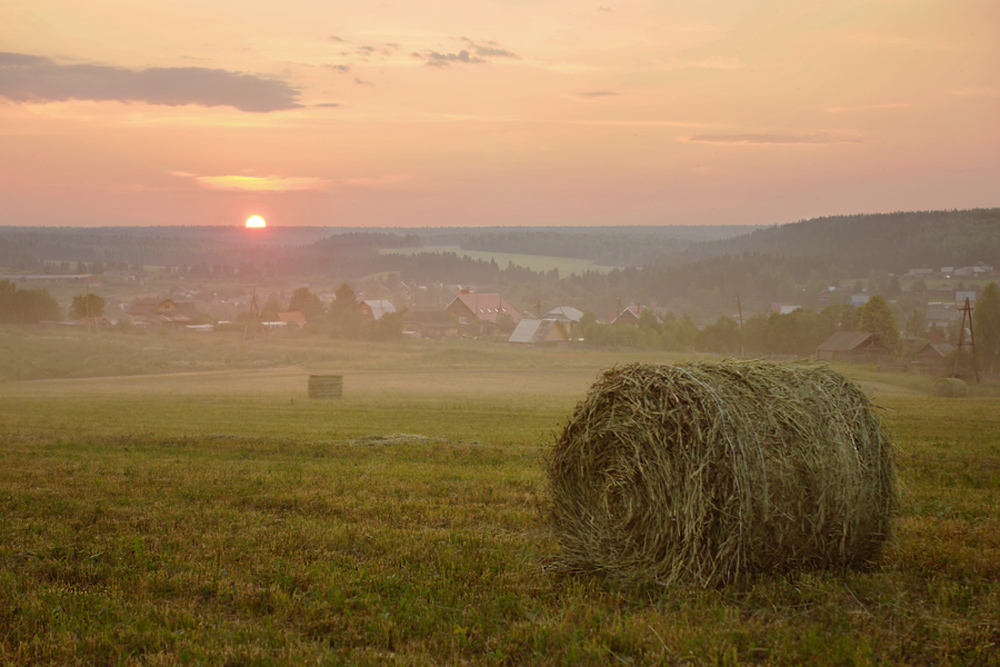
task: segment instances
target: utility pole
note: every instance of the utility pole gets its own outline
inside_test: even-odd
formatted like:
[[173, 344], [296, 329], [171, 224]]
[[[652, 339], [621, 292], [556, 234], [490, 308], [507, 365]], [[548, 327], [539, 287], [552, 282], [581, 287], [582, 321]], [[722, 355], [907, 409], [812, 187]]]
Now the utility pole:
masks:
[[741, 302], [740, 297], [737, 297], [737, 301], [739, 317], [740, 331], [741, 353], [741, 358], [745, 360], [746, 356], [744, 330]]
[[89, 288], [89, 278], [86, 283], [85, 306], [85, 316], [87, 323], [87, 332], [89, 337], [91, 331], [91, 316], [90, 311]]
[[962, 317], [959, 334], [959, 339], [956, 351], [955, 365], [953, 371], [953, 378], [958, 376], [958, 371], [961, 354], [964, 344], [964, 335], [967, 320], [970, 334], [970, 341], [967, 345], [971, 346], [974, 376], [977, 384], [981, 382], [975, 353], [974, 332], [974, 328], [972, 318], [972, 308], [970, 303], [970, 299], [966, 297], [964, 304], [959, 310], [962, 312]]
[[615, 320], [615, 334], [614, 349], [616, 352], [618, 348], [619, 334], [620, 321], [621, 311], [621, 301], [620, 296], [617, 300], [617, 314]]
[[[254, 325], [255, 330], [259, 327], [260, 337], [266, 339], [266, 332], [262, 321], [260, 312], [256, 297], [256, 289], [254, 288], [250, 305], [248, 316], [243, 333], [242, 342], [245, 343], [251, 325]], [[256, 335], [256, 331], [253, 333]]]

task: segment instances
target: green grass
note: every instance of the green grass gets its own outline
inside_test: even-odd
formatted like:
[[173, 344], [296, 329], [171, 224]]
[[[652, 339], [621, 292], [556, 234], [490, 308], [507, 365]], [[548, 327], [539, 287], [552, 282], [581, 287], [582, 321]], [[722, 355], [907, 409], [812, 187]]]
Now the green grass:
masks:
[[474, 260], [495, 261], [501, 269], [506, 268], [508, 263], [535, 271], [547, 273], [554, 269], [558, 269], [560, 276], [567, 277], [572, 274], [582, 274], [587, 271], [597, 271], [601, 273], [606, 273], [617, 267], [597, 265], [590, 260], [572, 258], [485, 251], [464, 250], [458, 246], [429, 246], [417, 248], [386, 249], [381, 252], [385, 254], [402, 254], [409, 255], [425, 253], [454, 253], [461, 257], [468, 257]]
[[[1000, 412], [996, 398], [936, 399], [883, 375], [877, 392], [900, 442], [899, 470], [905, 487], [897, 539], [882, 559], [867, 571], [799, 573], [717, 591], [616, 587], [601, 578], [559, 578], [546, 567], [558, 548], [544, 522], [547, 493], [542, 464], [549, 444], [599, 370], [617, 360], [608, 353], [511, 351], [504, 347], [457, 345], [368, 346], [302, 339], [299, 352], [256, 350], [264, 361], [290, 354], [345, 377], [343, 400], [309, 401], [306, 365], [115, 377], [0, 382], [0, 664], [157, 665], [444, 664], [1000, 664]], [[180, 357], [187, 342], [164, 339]]]

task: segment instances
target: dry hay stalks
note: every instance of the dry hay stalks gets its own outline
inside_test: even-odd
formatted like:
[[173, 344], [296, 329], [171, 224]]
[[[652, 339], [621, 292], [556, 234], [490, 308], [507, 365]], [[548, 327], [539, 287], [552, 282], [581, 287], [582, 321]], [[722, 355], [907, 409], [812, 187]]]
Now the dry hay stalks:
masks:
[[942, 378], [935, 379], [935, 381], [932, 386], [932, 395], [936, 397], [955, 398], [960, 398], [967, 397], [969, 393], [968, 385], [964, 380], [957, 378]]
[[554, 446], [549, 462], [554, 529], [562, 545], [556, 564], [567, 572], [604, 572], [624, 581], [715, 587], [745, 580], [758, 572], [862, 565], [877, 557], [889, 536], [897, 502], [893, 446], [866, 394], [855, 384], [829, 368], [809, 364], [729, 360], [680, 366], [633, 364], [605, 371], [578, 405]]

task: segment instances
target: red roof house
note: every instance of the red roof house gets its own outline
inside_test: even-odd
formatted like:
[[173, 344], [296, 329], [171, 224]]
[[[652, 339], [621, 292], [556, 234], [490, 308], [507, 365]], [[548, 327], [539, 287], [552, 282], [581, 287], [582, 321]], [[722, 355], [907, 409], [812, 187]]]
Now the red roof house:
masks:
[[459, 318], [459, 322], [465, 324], [476, 322], [488, 322], [492, 324], [496, 324], [501, 315], [509, 317], [515, 324], [520, 321], [521, 315], [497, 293], [471, 293], [463, 291], [444, 309]]

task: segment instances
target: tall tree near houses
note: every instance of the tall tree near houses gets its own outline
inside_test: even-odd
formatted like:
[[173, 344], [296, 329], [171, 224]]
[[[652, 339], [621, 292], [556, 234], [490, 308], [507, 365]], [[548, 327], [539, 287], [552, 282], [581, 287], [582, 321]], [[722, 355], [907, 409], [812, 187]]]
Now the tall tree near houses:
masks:
[[85, 295], [78, 295], [74, 297], [71, 306], [71, 317], [76, 320], [82, 319], [88, 317], [100, 317], [104, 315], [106, 304], [105, 299], [95, 294], [88, 293]]
[[265, 321], [276, 321], [278, 318], [278, 313], [285, 310], [284, 306], [277, 294], [272, 292], [268, 297], [261, 309], [261, 319]]
[[360, 314], [357, 308], [358, 303], [355, 292], [348, 284], [344, 283], [335, 291], [336, 299], [329, 310], [333, 326], [333, 334], [337, 337], [353, 338], [359, 335], [362, 323]]
[[859, 310], [859, 315], [857, 331], [862, 332], [872, 333], [884, 347], [894, 354], [900, 354], [903, 347], [898, 325], [895, 317], [887, 301], [879, 295], [873, 295]]
[[916, 338], [923, 336], [927, 330], [926, 325], [926, 312], [923, 308], [915, 307], [911, 311], [906, 320], [905, 327], [907, 335]]
[[305, 317], [307, 321], [311, 321], [318, 316], [323, 314], [324, 308], [323, 304], [319, 297], [311, 292], [307, 287], [300, 287], [294, 291], [289, 301], [288, 307], [290, 311], [294, 311], [301, 312]]
[[973, 315], [973, 320], [977, 362], [982, 370], [992, 377], [996, 377], [1000, 372], [1000, 289], [995, 282], [990, 282], [984, 288], [977, 298]]

